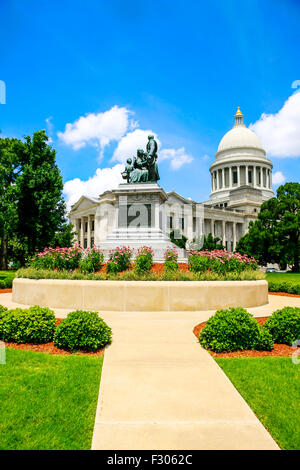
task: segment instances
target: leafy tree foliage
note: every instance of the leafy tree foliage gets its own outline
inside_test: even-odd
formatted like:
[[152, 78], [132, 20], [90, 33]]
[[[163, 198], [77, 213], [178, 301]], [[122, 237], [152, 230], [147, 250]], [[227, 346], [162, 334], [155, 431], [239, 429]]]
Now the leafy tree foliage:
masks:
[[9, 240], [14, 239], [13, 247], [18, 247], [17, 251], [21, 259], [19, 260], [23, 265], [27, 257], [37, 250], [41, 250], [46, 246], [50, 246], [61, 233], [61, 240], [67, 239], [71, 242], [71, 229], [67, 227], [65, 216], [65, 203], [62, 196], [63, 183], [61, 174], [55, 160], [56, 155], [55, 150], [48, 145], [48, 138], [44, 131], [37, 131], [32, 137], [26, 136], [25, 142], [17, 139], [0, 139], [0, 227], [1, 247], [0, 268], [6, 269], [7, 264]]
[[209, 251], [217, 249], [223, 250], [224, 248], [224, 247], [220, 241], [220, 238], [217, 237], [213, 237], [212, 233], [209, 233], [206, 237], [204, 234], [203, 245], [201, 249], [202, 250], [209, 250]]
[[277, 188], [277, 197], [272, 198], [262, 204], [260, 212], [258, 215], [258, 220], [249, 224], [249, 230], [247, 234], [241, 238], [237, 246], [237, 251], [253, 256], [262, 264], [271, 263], [278, 263], [282, 266], [288, 264], [293, 266], [293, 271], [299, 272], [300, 240], [300, 183], [287, 183]]

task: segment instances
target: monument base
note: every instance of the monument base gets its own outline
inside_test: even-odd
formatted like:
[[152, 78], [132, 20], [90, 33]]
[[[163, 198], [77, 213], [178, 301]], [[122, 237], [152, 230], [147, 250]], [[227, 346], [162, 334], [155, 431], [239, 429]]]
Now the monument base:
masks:
[[153, 260], [160, 263], [164, 261], [164, 253], [168, 247], [176, 248], [179, 255], [178, 261], [182, 263], [187, 263], [187, 254], [185, 250], [179, 248], [172, 243], [168, 235], [162, 230], [162, 226], [166, 225], [163, 221], [166, 215], [163, 206], [167, 198], [166, 194], [162, 188], [156, 183], [141, 183], [137, 184], [120, 184], [118, 188], [112, 191], [116, 199], [116, 207], [114, 227], [106, 236], [105, 240], [101, 240], [99, 245], [104, 254], [106, 261], [109, 256], [109, 252], [119, 246], [128, 246], [134, 250], [133, 257], [135, 257], [137, 249], [143, 246], [149, 246], [153, 249], [154, 255]]

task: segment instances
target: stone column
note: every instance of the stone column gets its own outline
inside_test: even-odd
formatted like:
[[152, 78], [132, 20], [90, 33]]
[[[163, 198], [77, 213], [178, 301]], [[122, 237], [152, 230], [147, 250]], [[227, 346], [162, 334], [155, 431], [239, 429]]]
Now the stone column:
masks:
[[233, 251], [235, 250], [236, 246], [236, 224], [237, 223], [233, 222]]
[[253, 166], [253, 186], [255, 187], [257, 186], [256, 179], [256, 174], [257, 170], [256, 166]]
[[264, 186], [263, 185], [263, 175], [262, 168], [260, 165], [259, 169], [260, 175], [260, 187]]
[[250, 166], [246, 165], [245, 170], [246, 175], [245, 180], [246, 185], [250, 184], [249, 183], [249, 167]]
[[241, 182], [240, 171], [240, 165], [237, 166], [238, 177], [238, 181], [237, 186], [241, 186]]
[[184, 231], [185, 232], [188, 239], [188, 240], [192, 241], [193, 237], [193, 217], [192, 206], [188, 206], [186, 205], [185, 204], [183, 213], [185, 221], [184, 224], [185, 224]]
[[271, 190], [272, 188], [272, 170], [268, 170], [270, 171], [270, 186], [269, 186]]
[[214, 238], [214, 221], [215, 220], [211, 219], [211, 233]]
[[222, 220], [222, 243], [225, 248], [226, 245], [226, 221], [224, 220]]
[[81, 217], [81, 222], [80, 237], [80, 244], [82, 248], [84, 245], [84, 219], [85, 218]]
[[232, 168], [230, 165], [229, 170], [229, 188], [232, 188]]
[[88, 223], [87, 230], [87, 248], [91, 248], [91, 216], [89, 213], [88, 218], [88, 220], [87, 225]]
[[222, 168], [222, 187], [224, 190], [225, 186], [225, 170], [226, 169]]

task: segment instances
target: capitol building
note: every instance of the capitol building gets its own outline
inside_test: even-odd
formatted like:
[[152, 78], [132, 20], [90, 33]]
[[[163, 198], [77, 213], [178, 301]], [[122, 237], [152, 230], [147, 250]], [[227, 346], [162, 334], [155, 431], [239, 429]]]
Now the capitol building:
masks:
[[[150, 183], [121, 184], [115, 189], [106, 191], [97, 198], [83, 196], [71, 208], [69, 217], [75, 228], [77, 240], [83, 247], [99, 246], [107, 254], [111, 248], [122, 245], [130, 246], [135, 249], [143, 245], [152, 245], [155, 261], [161, 261], [166, 247], [171, 245], [169, 233], [174, 230], [177, 237], [184, 235], [187, 239], [188, 248], [196, 241], [211, 233], [215, 237], [219, 237], [226, 249], [233, 251], [239, 239], [247, 232], [249, 223], [256, 219], [262, 203], [273, 196], [272, 185], [272, 164], [255, 133], [245, 126], [242, 113], [238, 107], [233, 128], [226, 133], [219, 144], [214, 162], [210, 165], [211, 189], [209, 201], [197, 202], [183, 197], [174, 191], [166, 192], [156, 183]], [[186, 250], [179, 250], [182, 262], [186, 259]]]

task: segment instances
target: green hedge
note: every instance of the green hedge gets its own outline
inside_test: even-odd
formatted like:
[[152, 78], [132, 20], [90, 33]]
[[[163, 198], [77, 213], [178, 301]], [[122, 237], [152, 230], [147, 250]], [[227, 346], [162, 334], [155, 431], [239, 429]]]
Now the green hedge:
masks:
[[269, 289], [270, 292], [283, 292], [287, 293], [300, 295], [300, 283], [295, 282], [291, 281], [268, 281]]
[[12, 288], [12, 283], [15, 276], [15, 272], [7, 271], [0, 271], [0, 289], [8, 289]]
[[300, 308], [296, 307], [291, 307], [287, 306], [274, 312], [273, 313], [264, 324], [263, 328], [270, 333], [275, 343], [285, 344], [292, 345], [293, 341], [300, 340]]
[[120, 273], [98, 273], [84, 274], [79, 271], [57, 271], [41, 269], [27, 268], [22, 268], [16, 272], [16, 278], [41, 279], [55, 279], [78, 280], [128, 280], [136, 281], [140, 280], [145, 281], [193, 281], [220, 280], [224, 281], [243, 280], [258, 280], [265, 279], [265, 274], [261, 272], [248, 270], [241, 273], [228, 273], [225, 275], [220, 275], [216, 273], [193, 273], [189, 271], [167, 271], [159, 275], [152, 273], [138, 273], [133, 270]]
[[266, 350], [268, 351], [273, 349], [273, 343], [272, 338], [269, 332], [263, 329], [249, 312], [242, 308], [228, 308], [230, 309], [219, 310], [208, 320], [205, 326], [201, 331], [199, 337], [199, 341], [202, 346], [215, 352], [224, 352], [240, 350]]
[[52, 341], [55, 329], [56, 322], [54, 312], [46, 307], [33, 306], [27, 309], [18, 308], [11, 310], [4, 310], [0, 309], [0, 339], [4, 341], [10, 341], [20, 343], [44, 343]]
[[78, 350], [95, 351], [103, 347], [111, 342], [111, 330], [105, 322], [100, 318], [96, 312], [82, 311], [78, 310], [68, 314], [67, 318], [60, 323], [55, 332], [54, 339], [54, 343], [58, 348], [74, 351]]

